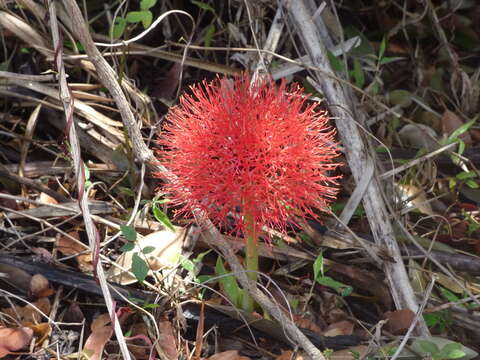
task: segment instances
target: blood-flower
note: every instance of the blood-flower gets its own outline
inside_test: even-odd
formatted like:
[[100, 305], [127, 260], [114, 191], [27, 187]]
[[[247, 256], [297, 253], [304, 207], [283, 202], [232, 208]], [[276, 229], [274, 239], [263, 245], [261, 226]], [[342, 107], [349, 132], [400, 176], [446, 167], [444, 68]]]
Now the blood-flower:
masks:
[[216, 224], [225, 229], [234, 224], [230, 231], [236, 235], [243, 234], [247, 239], [247, 268], [256, 272], [258, 264], [256, 249], [257, 234], [264, 225], [285, 232], [287, 222], [294, 220], [294, 216], [318, 218], [318, 210], [325, 210], [329, 203], [336, 195], [337, 177], [330, 173], [340, 164], [331, 161], [339, 155], [334, 138], [335, 131], [328, 125], [329, 120], [326, 113], [318, 110], [318, 103], [309, 103], [301, 88], [297, 86], [287, 87], [284, 80], [278, 88], [271, 79], [252, 85], [247, 74], [231, 80], [219, 78], [209, 83], [205, 82], [193, 86], [190, 94], [183, 95], [178, 106], [172, 108], [167, 116], [167, 121], [159, 141], [160, 146], [159, 158], [169, 172], [163, 175], [168, 181], [163, 190], [171, 195], [172, 204], [180, 208], [180, 214], [188, 214], [194, 209], [200, 209]]
[[[317, 111], [318, 103], [308, 104], [302, 89], [297, 86], [287, 87], [284, 81], [277, 88], [271, 79], [250, 87], [250, 76], [244, 75], [231, 80], [220, 78], [209, 83], [205, 82], [193, 86], [191, 95], [183, 95], [178, 106], [171, 108], [159, 143], [162, 147], [158, 157], [170, 172], [164, 175], [170, 180], [163, 189], [171, 195], [173, 204], [181, 207], [180, 212], [189, 213], [194, 208], [202, 209], [214, 223], [226, 228], [228, 214], [240, 213], [251, 217], [256, 230], [266, 225], [284, 232], [288, 220], [292, 220], [292, 215], [319, 218], [316, 209], [323, 210], [336, 195], [337, 177], [330, 173], [340, 164], [331, 162], [338, 154], [333, 131], [328, 125], [329, 120], [325, 112]], [[235, 221], [234, 233], [245, 231], [246, 221]]]

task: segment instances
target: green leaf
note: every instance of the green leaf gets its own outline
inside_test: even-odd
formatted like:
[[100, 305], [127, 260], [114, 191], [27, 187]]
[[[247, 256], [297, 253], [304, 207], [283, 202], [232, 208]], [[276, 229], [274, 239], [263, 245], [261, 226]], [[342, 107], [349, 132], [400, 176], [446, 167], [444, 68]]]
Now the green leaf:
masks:
[[453, 293], [453, 292], [442, 286], [440, 286], [438, 287], [441, 293], [447, 300], [451, 302], [455, 302], [460, 300], [460, 298]]
[[85, 180], [89, 180], [90, 178], [90, 171], [88, 167], [85, 163], [83, 163], [84, 167]]
[[127, 22], [125, 18], [121, 17], [116, 17], [115, 20], [115, 22], [112, 29], [112, 32], [111, 36], [115, 39], [116, 39], [120, 38], [123, 34], [125, 30]]
[[344, 69], [344, 65], [331, 51], [327, 50], [327, 56], [329, 60], [330, 64], [335, 72], [343, 72], [345, 68]]
[[168, 217], [157, 205], [158, 204], [154, 204], [152, 208], [153, 214], [156, 220], [160, 222], [166, 227], [172, 231], [175, 231], [175, 229], [173, 225]]
[[126, 195], [131, 197], [135, 197], [135, 192], [129, 188], [127, 187], [121, 186], [119, 186], [117, 187], [120, 192], [126, 194]]
[[82, 44], [79, 42], [72, 43], [70, 40], [64, 40], [64, 42], [65, 46], [73, 50], [75, 49], [76, 50], [83, 51], [85, 50]]
[[145, 260], [140, 257], [138, 253], [134, 253], [132, 259], [132, 269], [131, 267], [132, 272], [139, 283], [142, 284], [146, 277], [148, 273], [149, 269], [149, 267]]
[[212, 279], [212, 276], [210, 275], [199, 275], [197, 278], [198, 283], [202, 284], [208, 282]]
[[157, 199], [156, 201], [155, 199], [155, 204], [161, 204], [159, 205], [163, 204], [168, 203], [172, 200], [168, 199]]
[[127, 252], [133, 250], [135, 246], [134, 242], [130, 242], [130, 241], [126, 243], [119, 249], [122, 252]]
[[295, 312], [297, 310], [300, 303], [300, 300], [297, 298], [295, 297], [290, 300], [290, 305]]
[[476, 189], [480, 187], [479, 186], [478, 183], [473, 180], [470, 179], [465, 182], [465, 183], [468, 187], [472, 189]]
[[438, 324], [440, 324], [442, 320], [442, 313], [440, 312], [432, 312], [434, 313], [429, 313], [423, 314], [424, 319], [426, 323], [429, 328], [432, 328]]
[[321, 252], [317, 257], [313, 264], [314, 276], [314, 278], [315, 282], [318, 278], [321, 273], [322, 277], [324, 274], [324, 270], [323, 253]]
[[462, 351], [463, 347], [463, 345], [459, 343], [455, 342], [454, 342], [444, 345], [440, 353], [443, 359], [456, 359], [465, 356], [465, 352]]
[[205, 47], [210, 47], [213, 38], [214, 32], [215, 34], [216, 29], [214, 24], [210, 24], [205, 33], [204, 39], [204, 43]]
[[382, 145], [377, 147], [376, 146], [375, 151], [378, 153], [387, 153], [389, 149]]
[[184, 269], [190, 272], [194, 272], [195, 268], [195, 264], [191, 260], [187, 259], [183, 259], [180, 264]]
[[140, 9], [143, 10], [147, 10], [154, 6], [156, 4], [157, 0], [141, 0], [140, 5]]
[[456, 185], [456, 180], [454, 178], [450, 178], [449, 181], [449, 189], [452, 190], [453, 190], [453, 189]]
[[125, 225], [121, 225], [120, 228], [122, 235], [130, 242], [135, 242], [137, 238], [137, 234], [135, 229], [132, 227]]
[[412, 93], [406, 90], [401, 89], [397, 89], [389, 92], [388, 97], [392, 105], [399, 105], [403, 107], [406, 107], [411, 105], [412, 101]]
[[460, 156], [461, 155], [464, 153], [466, 146], [465, 142], [460, 139], [458, 139], [458, 148], [457, 152]]
[[460, 180], [464, 180], [473, 178], [477, 177], [477, 173], [473, 171], [465, 171], [458, 173], [456, 176], [456, 178]]
[[458, 128], [450, 135], [448, 139], [451, 140], [455, 140], [461, 135], [467, 131], [468, 131], [470, 127], [474, 125], [476, 121], [475, 119], [474, 119], [467, 122]]
[[142, 249], [142, 253], [145, 254], [145, 255], [150, 253], [154, 251], [155, 249], [155, 247], [151, 246], [147, 246]]
[[375, 81], [372, 85], [371, 83], [370, 90], [370, 94], [373, 95], [373, 96], [378, 94], [380, 89], [378, 81], [374, 80]]
[[353, 288], [340, 282], [339, 282], [328, 276], [323, 276], [316, 279], [317, 282], [322, 285], [325, 286], [332, 288], [336, 291], [342, 296], [345, 297], [345, 296], [349, 296], [353, 290]]
[[385, 57], [381, 59], [379, 63], [380, 65], [384, 65], [390, 63], [391, 63], [405, 59], [402, 57]]
[[362, 69], [360, 61], [356, 58], [354, 60], [353, 76], [355, 80], [355, 85], [359, 88], [363, 88], [363, 87], [365, 84], [365, 79], [363, 69]]
[[142, 24], [145, 30], [146, 29], [152, 24], [153, 17], [153, 15], [148, 9], [147, 11], [146, 9], [144, 18], [142, 20]]
[[136, 24], [137, 23], [142, 22], [144, 26], [144, 28], [148, 27], [151, 23], [152, 17], [152, 13], [148, 10], [143, 10], [141, 11], [132, 11], [128, 13], [127, 12], [126, 20], [128, 23], [132, 23]]
[[386, 39], [384, 36], [380, 44], [378, 57], [380, 60], [382, 59], [385, 52], [386, 46]]
[[218, 256], [215, 268], [216, 273], [219, 277], [219, 282], [225, 294], [235, 306], [239, 307], [241, 306], [242, 292], [235, 278], [232, 273], [228, 273], [224, 267], [222, 258]]
[[202, 9], [206, 11], [211, 11], [214, 15], [215, 13], [215, 12], [214, 8], [210, 5], [201, 1], [193, 0], [191, 0], [191, 3]]
[[197, 255], [197, 257], [192, 261], [196, 264], [201, 263], [203, 259], [206, 255], [212, 251], [211, 249], [209, 250], [208, 250]]
[[454, 350], [449, 353], [448, 352], [447, 358], [450, 359], [458, 359], [463, 357], [467, 354], [463, 351], [458, 349], [459, 350]]
[[425, 340], [418, 340], [418, 342], [422, 350], [425, 351], [426, 354], [430, 354], [433, 355], [439, 353], [440, 351], [439, 347], [433, 342]]
[[126, 21], [129, 23], [138, 23], [142, 21], [144, 17], [144, 12], [142, 11], [130, 11], [132, 12], [128, 12], [126, 16]]
[[159, 304], [155, 304], [151, 303], [153, 304], [147, 304], [143, 305], [143, 308], [146, 309], [155, 309], [160, 307], [163, 306]]

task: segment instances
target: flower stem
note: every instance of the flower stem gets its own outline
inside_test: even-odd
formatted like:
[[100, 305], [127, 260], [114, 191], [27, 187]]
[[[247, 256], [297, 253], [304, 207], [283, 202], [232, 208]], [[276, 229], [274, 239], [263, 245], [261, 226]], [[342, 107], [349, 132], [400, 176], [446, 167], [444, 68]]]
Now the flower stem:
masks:
[[[245, 231], [246, 243], [246, 259], [245, 259], [247, 274], [248, 278], [256, 283], [257, 282], [258, 266], [258, 240], [254, 220], [250, 212], [248, 210], [244, 212]], [[243, 301], [242, 300], [243, 310], [253, 312], [255, 303], [253, 299], [244, 288]]]

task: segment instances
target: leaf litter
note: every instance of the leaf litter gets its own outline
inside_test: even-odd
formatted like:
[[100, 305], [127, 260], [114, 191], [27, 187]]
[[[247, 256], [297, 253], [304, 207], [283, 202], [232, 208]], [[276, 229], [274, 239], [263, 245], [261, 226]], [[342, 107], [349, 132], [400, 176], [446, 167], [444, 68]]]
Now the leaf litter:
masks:
[[[84, 46], [62, 5], [56, 11], [66, 30], [61, 54], [69, 72], [67, 80], [76, 97], [74, 115], [87, 176], [85, 185], [99, 239], [93, 247], [87, 242], [87, 230], [77, 205], [78, 197], [69, 144], [65, 137], [64, 116], [57, 88], [58, 73], [54, 69], [50, 27], [43, 4], [21, 1], [0, 5], [0, 21], [6, 54], [1, 66], [2, 120], [0, 124], [0, 313], [0, 357], [35, 355], [69, 357], [78, 349], [89, 359], [101, 359], [119, 353], [119, 343], [113, 335], [115, 325], [120, 326], [129, 350], [138, 358], [180, 359], [190, 357], [209, 359], [306, 358], [307, 354], [294, 349], [285, 329], [257, 304], [251, 314], [232, 306], [233, 292], [242, 292], [229, 265], [205, 240], [205, 224], [192, 224], [169, 199], [170, 194], [158, 192], [162, 183], [143, 170], [131, 137], [127, 142], [121, 116], [100, 75], [84, 55]], [[345, 225], [337, 220], [357, 187], [347, 164], [331, 174], [342, 177], [338, 199], [330, 206], [331, 214], [318, 214], [321, 221], [291, 222], [283, 235], [267, 225], [260, 230], [260, 282], [284, 314], [288, 315], [325, 357], [332, 359], [358, 359], [367, 356], [428, 356], [438, 360], [477, 357], [479, 272], [474, 271], [480, 256], [479, 189], [479, 74], [476, 65], [479, 55], [478, 3], [468, 1], [453, 7], [441, 1], [407, 4], [403, 9], [392, 2], [336, 2], [310, 11], [320, 17], [336, 40], [330, 49], [329, 64], [354, 88], [359, 107], [369, 116], [364, 129], [375, 153], [375, 168], [382, 177], [386, 205], [415, 296], [424, 313], [396, 307], [386, 278], [391, 275], [377, 263], [391, 261], [388, 250], [375, 243], [366, 210], [360, 202]], [[278, 3], [266, 1], [249, 4], [233, 1], [221, 6], [212, 1], [193, 1], [176, 10], [188, 11], [197, 23], [193, 38], [188, 23], [170, 16], [127, 50], [104, 53], [130, 98], [143, 139], [151, 149], [165, 151], [157, 142], [167, 130], [163, 119], [171, 106], [178, 103], [178, 90], [191, 94], [190, 85], [224, 74], [239, 74], [246, 65], [252, 68], [270, 30], [274, 28]], [[83, 13], [88, 16], [97, 42], [110, 35], [109, 21], [115, 25], [114, 34], [129, 40], [171, 8], [154, 0], [145, 0], [119, 8], [113, 3], [103, 8], [88, 0]], [[306, 55], [292, 22], [289, 29], [276, 28], [280, 36], [267, 70], [290, 74], [286, 81], [300, 83], [314, 97], [323, 97], [306, 80], [313, 62], [294, 62]], [[86, 276], [96, 279], [95, 265], [100, 261], [112, 283], [124, 286], [113, 307], [119, 322], [113, 324], [102, 297], [79, 284]], [[243, 240], [230, 235], [240, 214], [232, 207], [221, 226], [226, 240], [242, 259]], [[430, 336], [420, 336], [412, 326], [417, 321], [425, 322]], [[12, 267], [12, 255], [31, 264], [27, 272], [19, 261]], [[367, 242], [377, 255], [375, 262], [364, 248]], [[335, 48], [342, 37], [346, 45], [343, 52]], [[67, 279], [58, 279], [62, 269], [69, 270]], [[71, 338], [59, 334], [67, 329], [73, 333]], [[59, 346], [52, 346], [51, 339], [60, 339]]]

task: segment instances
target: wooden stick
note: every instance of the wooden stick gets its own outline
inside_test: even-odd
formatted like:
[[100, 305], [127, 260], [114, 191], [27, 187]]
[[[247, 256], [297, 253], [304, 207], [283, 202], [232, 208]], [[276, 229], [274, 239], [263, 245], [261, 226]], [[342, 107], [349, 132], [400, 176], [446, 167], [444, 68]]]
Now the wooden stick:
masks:
[[[297, 28], [297, 35], [301, 38], [305, 48], [311, 58], [313, 65], [322, 70], [316, 72], [319, 89], [325, 96], [330, 106], [331, 113], [335, 116], [337, 128], [343, 144], [348, 163], [356, 182], [360, 183], [369, 162], [375, 162], [375, 156], [368, 146], [368, 139], [363, 136], [359, 129], [358, 123], [362, 124], [365, 116], [355, 103], [351, 90], [343, 86], [332, 69], [328, 58], [324, 40], [312, 19], [304, 0], [289, 1], [287, 6], [290, 17]], [[376, 243], [385, 246], [394, 262], [384, 262], [383, 266], [394, 301], [398, 309], [408, 308], [415, 312], [418, 310], [418, 304], [401, 257], [399, 246], [395, 238], [393, 229], [388, 212], [382, 197], [382, 187], [378, 179], [375, 175], [368, 185], [363, 200], [364, 207]], [[429, 329], [421, 317], [416, 330], [418, 335], [429, 336]]]

